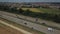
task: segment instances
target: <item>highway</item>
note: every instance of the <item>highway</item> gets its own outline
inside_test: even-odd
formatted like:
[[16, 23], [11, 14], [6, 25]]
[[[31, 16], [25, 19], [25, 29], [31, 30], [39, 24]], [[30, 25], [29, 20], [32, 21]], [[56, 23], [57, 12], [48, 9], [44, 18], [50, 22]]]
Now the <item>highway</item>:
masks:
[[[52, 32], [50, 32], [46, 29], [48, 28], [50, 28], [42, 25], [41, 25], [34, 23], [24, 20], [17, 18], [17, 15], [16, 15], [9, 13], [4, 12], [0, 12], [0, 17], [1, 17], [8, 20], [15, 22], [28, 27], [31, 28], [32, 28], [39, 31], [43, 32], [47, 34], [60, 34], [60, 30], [53, 29], [55, 30]], [[27, 23], [27, 25], [26, 25], [23, 23]], [[9, 14], [11, 15], [8, 15]], [[12, 15], [13, 15], [13, 16], [12, 17]]]
[[24, 30], [12, 25], [5, 22], [1, 20], [0, 19], [0, 23], [1, 23], [10, 27], [19, 31], [23, 32], [23, 34], [33, 34], [29, 32]]
[[[36, 22], [36, 18], [34, 18], [27, 16], [15, 14], [5, 12], [1, 12], [0, 10], [0, 14], [3, 14], [8, 15], [14, 17], [20, 18], [24, 19], [28, 21]], [[37, 17], [38, 21], [37, 20], [38, 24], [44, 23], [50, 26], [60, 28], [60, 24], [58, 24], [55, 22], [44, 20], [43, 20], [39, 18], [38, 19]]]

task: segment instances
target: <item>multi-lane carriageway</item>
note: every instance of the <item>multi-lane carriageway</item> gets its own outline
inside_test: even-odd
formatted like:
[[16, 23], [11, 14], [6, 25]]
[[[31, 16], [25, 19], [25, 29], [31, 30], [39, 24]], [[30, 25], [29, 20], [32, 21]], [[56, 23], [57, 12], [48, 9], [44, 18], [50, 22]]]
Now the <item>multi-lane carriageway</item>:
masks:
[[[58, 30], [54, 29], [54, 32], [48, 32], [47, 27], [48, 29], [48, 27], [41, 25], [34, 23], [24, 20], [17, 18], [17, 15], [15, 14], [10, 13], [2, 11], [0, 11], [0, 17], [1, 17], [8, 20], [18, 23], [27, 27], [32, 28], [33, 26], [33, 29], [43, 32], [47, 34], [60, 34], [60, 30]], [[26, 23], [27, 23], [27, 25], [23, 24]]]

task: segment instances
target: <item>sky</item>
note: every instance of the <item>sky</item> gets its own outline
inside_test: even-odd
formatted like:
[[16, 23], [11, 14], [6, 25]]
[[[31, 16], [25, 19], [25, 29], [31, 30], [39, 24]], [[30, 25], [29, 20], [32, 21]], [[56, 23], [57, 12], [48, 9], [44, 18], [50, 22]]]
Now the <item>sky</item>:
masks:
[[0, 0], [0, 2], [60, 2], [60, 0]]

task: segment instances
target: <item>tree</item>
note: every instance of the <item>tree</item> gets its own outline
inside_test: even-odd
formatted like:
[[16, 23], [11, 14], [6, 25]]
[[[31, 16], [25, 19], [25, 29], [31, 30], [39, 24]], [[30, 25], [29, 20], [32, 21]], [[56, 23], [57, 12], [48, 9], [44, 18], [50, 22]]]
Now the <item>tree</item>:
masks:
[[24, 12], [25, 15], [30, 15], [31, 16], [32, 11], [31, 11], [28, 9], [25, 11]]
[[22, 13], [25, 11], [20, 8], [18, 11], [18, 12], [22, 14]]

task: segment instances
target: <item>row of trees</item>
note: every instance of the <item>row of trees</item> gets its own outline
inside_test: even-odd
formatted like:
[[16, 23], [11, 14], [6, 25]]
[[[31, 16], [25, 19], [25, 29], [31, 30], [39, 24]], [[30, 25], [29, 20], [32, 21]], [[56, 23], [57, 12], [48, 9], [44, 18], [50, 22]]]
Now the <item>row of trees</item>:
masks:
[[5, 6], [0, 6], [1, 7], [0, 10], [3, 10], [8, 12], [20, 14], [28, 16], [40, 18], [48, 20], [52, 20], [52, 21], [60, 23], [60, 15], [54, 14], [43, 13], [39, 13], [33, 12], [28, 9], [25, 11], [20, 8], [18, 11], [16, 7], [9, 8], [11, 7]]

